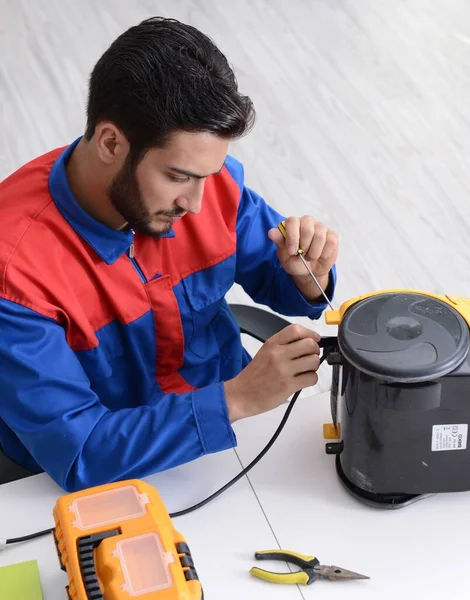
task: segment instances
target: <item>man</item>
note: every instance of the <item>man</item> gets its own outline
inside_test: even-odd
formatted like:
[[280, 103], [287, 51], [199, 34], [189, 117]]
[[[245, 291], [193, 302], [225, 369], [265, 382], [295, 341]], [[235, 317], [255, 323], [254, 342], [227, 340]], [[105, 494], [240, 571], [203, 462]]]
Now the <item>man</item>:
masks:
[[247, 133], [255, 120], [252, 102], [238, 92], [236, 80], [223, 54], [200, 31], [176, 21], [154, 18], [129, 29], [114, 42], [97, 63], [90, 78], [86, 133], [68, 147], [49, 152], [24, 166], [0, 184], [0, 394], [0, 443], [6, 456], [34, 472], [46, 471], [64, 490], [71, 491], [116, 480], [148, 475], [236, 445], [232, 422], [278, 407], [296, 390], [316, 384], [319, 361], [318, 334], [294, 324], [264, 344], [252, 361], [241, 346], [240, 332], [223, 296], [237, 281], [254, 300], [284, 314], [319, 318], [326, 304], [295, 253], [299, 246], [330, 299], [333, 294], [338, 241], [335, 233], [311, 217], [287, 218], [287, 242], [276, 228], [283, 218], [244, 184], [242, 165], [227, 154], [229, 142]]

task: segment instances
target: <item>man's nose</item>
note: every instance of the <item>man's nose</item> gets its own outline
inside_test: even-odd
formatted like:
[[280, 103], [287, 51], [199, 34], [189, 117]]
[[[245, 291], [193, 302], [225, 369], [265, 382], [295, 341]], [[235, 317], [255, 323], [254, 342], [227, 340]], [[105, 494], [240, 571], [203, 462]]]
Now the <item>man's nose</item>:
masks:
[[205, 180], [201, 180], [196, 182], [196, 184], [193, 189], [189, 192], [182, 196], [177, 199], [176, 204], [182, 209], [192, 214], [197, 214], [201, 211], [203, 194], [204, 194]]

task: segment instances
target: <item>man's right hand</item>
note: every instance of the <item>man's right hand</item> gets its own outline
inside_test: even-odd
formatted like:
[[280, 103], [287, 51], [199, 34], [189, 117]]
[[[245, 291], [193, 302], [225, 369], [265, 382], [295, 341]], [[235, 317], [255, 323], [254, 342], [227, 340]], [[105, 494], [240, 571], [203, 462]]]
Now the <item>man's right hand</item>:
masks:
[[319, 355], [320, 351], [318, 343], [321, 337], [318, 333], [295, 324], [285, 328], [265, 342], [248, 366], [238, 376], [224, 383], [229, 416], [232, 423], [240, 419], [259, 414], [275, 408], [280, 405], [290, 396], [299, 390], [316, 384], [318, 379], [316, 372], [319, 368], [320, 360]]

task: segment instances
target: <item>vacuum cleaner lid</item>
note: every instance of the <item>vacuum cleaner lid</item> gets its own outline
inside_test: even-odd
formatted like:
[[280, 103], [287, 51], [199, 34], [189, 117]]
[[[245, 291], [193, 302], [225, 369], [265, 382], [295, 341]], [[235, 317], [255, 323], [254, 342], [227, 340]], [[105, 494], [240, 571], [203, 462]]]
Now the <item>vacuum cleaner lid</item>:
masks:
[[349, 308], [344, 316], [338, 332], [338, 341], [341, 352], [347, 361], [363, 372], [390, 382], [421, 382], [441, 377], [457, 368], [466, 357], [469, 349], [469, 333], [468, 326], [462, 316], [449, 305], [435, 298], [422, 294], [397, 292], [372, 296], [355, 304]]

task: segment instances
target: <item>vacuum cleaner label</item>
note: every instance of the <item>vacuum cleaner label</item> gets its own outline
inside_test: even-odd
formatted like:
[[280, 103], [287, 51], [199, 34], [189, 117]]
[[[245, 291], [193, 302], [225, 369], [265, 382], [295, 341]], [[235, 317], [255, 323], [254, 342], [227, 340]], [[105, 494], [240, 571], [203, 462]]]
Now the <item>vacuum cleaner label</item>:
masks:
[[443, 425], [434, 425], [432, 431], [432, 451], [461, 450], [465, 450], [467, 447], [468, 424], [447, 424]]

